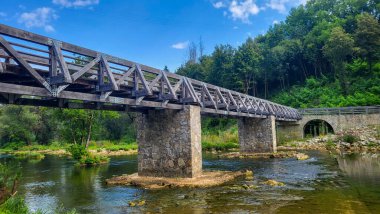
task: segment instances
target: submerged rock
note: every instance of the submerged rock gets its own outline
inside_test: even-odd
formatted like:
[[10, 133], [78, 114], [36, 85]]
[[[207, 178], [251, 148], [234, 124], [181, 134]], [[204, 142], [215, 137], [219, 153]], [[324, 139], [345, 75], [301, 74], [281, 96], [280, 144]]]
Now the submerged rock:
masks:
[[309, 156], [303, 153], [298, 153], [296, 155], [295, 153], [295, 157], [298, 159], [296, 160], [304, 160], [309, 159]]
[[247, 180], [253, 180], [253, 171], [249, 170], [246, 170], [245, 175]]
[[203, 171], [199, 177], [191, 178], [174, 178], [158, 177], [140, 176], [136, 173], [129, 175], [124, 175], [111, 178], [106, 180], [106, 184], [117, 185], [129, 185], [136, 186], [148, 189], [176, 188], [186, 187], [199, 188], [215, 186], [220, 185], [233, 180], [238, 177], [244, 176], [244, 172], [240, 171], [235, 172], [227, 171]]
[[285, 186], [285, 184], [281, 182], [274, 180], [270, 180], [272, 179], [268, 180], [264, 182], [261, 183], [267, 185], [272, 186]]

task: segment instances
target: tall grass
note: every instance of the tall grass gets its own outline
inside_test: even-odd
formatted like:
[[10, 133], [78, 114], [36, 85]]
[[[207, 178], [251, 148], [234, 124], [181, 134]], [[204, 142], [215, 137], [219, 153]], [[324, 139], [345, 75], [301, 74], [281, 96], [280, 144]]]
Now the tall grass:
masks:
[[239, 147], [237, 127], [233, 126], [229, 128], [229, 129], [216, 132], [206, 132], [202, 133], [202, 149], [207, 151], [208, 150], [213, 150], [211, 149], [220, 150], [227, 150]]

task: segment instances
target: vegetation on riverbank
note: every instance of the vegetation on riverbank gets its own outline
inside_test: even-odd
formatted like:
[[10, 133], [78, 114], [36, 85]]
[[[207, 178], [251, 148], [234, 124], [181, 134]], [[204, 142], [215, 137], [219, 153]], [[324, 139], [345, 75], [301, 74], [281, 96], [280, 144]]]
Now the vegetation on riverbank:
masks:
[[298, 140], [291, 142], [284, 143], [283, 145], [279, 146], [279, 149], [288, 150], [300, 149], [311, 150], [326, 150], [334, 152], [336, 151], [353, 152], [361, 151], [376, 152], [380, 152], [380, 136], [379, 134], [380, 126], [370, 126], [368, 127], [363, 127], [344, 130], [332, 135], [321, 136], [300, 141]]

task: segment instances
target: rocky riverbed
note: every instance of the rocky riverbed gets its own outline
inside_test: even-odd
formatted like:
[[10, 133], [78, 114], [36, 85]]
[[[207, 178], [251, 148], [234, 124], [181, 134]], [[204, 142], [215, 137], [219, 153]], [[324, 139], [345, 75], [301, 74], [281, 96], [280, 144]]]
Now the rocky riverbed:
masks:
[[304, 141], [297, 141], [285, 143], [284, 145], [278, 147], [279, 150], [324, 150], [335, 151], [356, 152], [361, 151], [376, 152], [380, 152], [380, 127], [361, 127], [359, 128], [349, 129], [337, 133], [333, 135], [322, 136], [308, 139]]

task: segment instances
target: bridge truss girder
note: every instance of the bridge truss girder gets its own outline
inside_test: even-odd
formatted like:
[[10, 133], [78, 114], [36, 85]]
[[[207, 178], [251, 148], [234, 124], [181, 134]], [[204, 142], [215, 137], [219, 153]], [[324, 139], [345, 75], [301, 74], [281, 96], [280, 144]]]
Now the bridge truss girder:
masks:
[[219, 87], [172, 73], [160, 70], [119, 58], [42, 36], [0, 24], [0, 102], [24, 105], [36, 105], [71, 108], [82, 108], [116, 110], [141, 110], [152, 108], [182, 109], [184, 105], [197, 105], [201, 107], [201, 112], [206, 114], [223, 115], [242, 117], [266, 117], [273, 114], [277, 120], [287, 120], [294, 121], [302, 118], [296, 109], [244, 94]]

